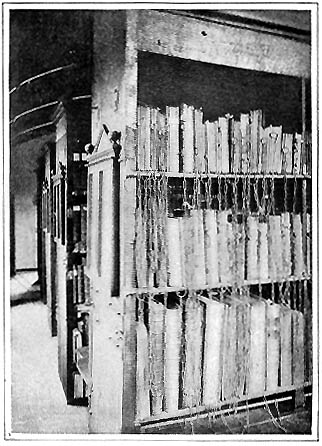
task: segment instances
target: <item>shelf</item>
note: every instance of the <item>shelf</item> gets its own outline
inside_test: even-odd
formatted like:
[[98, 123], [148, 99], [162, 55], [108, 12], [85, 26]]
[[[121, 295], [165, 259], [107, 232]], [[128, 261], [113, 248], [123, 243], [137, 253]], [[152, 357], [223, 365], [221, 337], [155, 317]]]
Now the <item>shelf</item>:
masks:
[[292, 400], [296, 391], [303, 390], [306, 397], [311, 395], [311, 382], [305, 382], [302, 386], [294, 385], [284, 388], [280, 387], [272, 391], [266, 391], [263, 393], [256, 395], [249, 395], [227, 401], [220, 402], [216, 405], [208, 406], [202, 406], [180, 409], [170, 412], [163, 412], [159, 415], [149, 417], [145, 419], [137, 420], [136, 425], [143, 427], [152, 427], [160, 423], [170, 424], [177, 423], [186, 419], [190, 419], [194, 417], [204, 417], [212, 413], [213, 416], [218, 417], [232, 413], [235, 413], [260, 407], [265, 407], [269, 404], [277, 402]]
[[278, 179], [312, 179], [311, 175], [295, 174], [256, 173], [197, 173], [199, 172], [191, 173], [175, 172], [159, 171], [155, 171], [152, 170], [148, 171], [137, 171], [130, 174], [127, 174], [126, 178], [141, 177], [157, 177], [164, 176], [172, 178], [194, 178], [198, 177], [207, 179], [208, 178], [248, 178], [246, 177], [257, 179], [265, 178]]
[[124, 292], [125, 295], [136, 294], [142, 294], [146, 293], [157, 294], [173, 293], [174, 292], [181, 293], [185, 294], [192, 290], [192, 289], [197, 292], [218, 290], [224, 288], [241, 288], [247, 286], [266, 285], [278, 283], [288, 283], [307, 280], [311, 280], [311, 275], [298, 277], [292, 276], [286, 279], [278, 280], [271, 281], [271, 280], [264, 281], [254, 280], [246, 280], [242, 283], [235, 284], [227, 283], [222, 283], [212, 287], [207, 286], [195, 288], [190, 287], [152, 287], [127, 289]]
[[78, 349], [77, 348], [76, 355], [77, 357], [76, 366], [80, 374], [87, 385], [89, 386], [91, 381], [91, 376], [89, 368], [89, 348], [87, 345], [86, 347], [82, 347]]

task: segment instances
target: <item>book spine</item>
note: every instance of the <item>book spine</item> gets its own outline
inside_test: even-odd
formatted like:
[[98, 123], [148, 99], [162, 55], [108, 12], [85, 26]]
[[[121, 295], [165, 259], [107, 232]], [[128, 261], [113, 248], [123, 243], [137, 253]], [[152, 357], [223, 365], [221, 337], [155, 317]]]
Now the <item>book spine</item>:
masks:
[[204, 364], [203, 397], [203, 405], [213, 405], [220, 401], [221, 393], [222, 369], [222, 358], [224, 335], [224, 326], [225, 304], [221, 302], [217, 302], [209, 299], [206, 306], [206, 316]]
[[170, 412], [178, 410], [179, 402], [179, 373], [180, 361], [181, 335], [182, 329], [181, 324], [182, 316], [180, 307], [175, 307], [173, 308], [167, 308], [166, 312], [165, 335], [165, 384], [164, 382], [165, 390], [165, 408], [166, 412]]
[[229, 268], [229, 254], [227, 248], [227, 227], [228, 223], [227, 221], [228, 215], [228, 211], [219, 211], [217, 215], [218, 233], [218, 252], [221, 254], [218, 257], [218, 263], [219, 277], [220, 283], [228, 284], [230, 282], [231, 276]]
[[220, 134], [221, 140], [221, 172], [224, 173], [229, 173], [229, 134], [228, 129], [229, 131], [228, 122], [228, 118], [224, 117], [219, 117], [218, 120], [218, 133]]
[[291, 233], [290, 218], [290, 214], [286, 212], [281, 214], [281, 222], [282, 244], [282, 261], [284, 273], [284, 278], [290, 277], [292, 274], [291, 250], [291, 244], [290, 237]]
[[258, 110], [255, 110], [250, 112], [250, 141], [251, 145], [250, 150], [250, 172], [255, 173], [253, 172], [257, 172], [259, 160], [258, 157], [258, 131], [259, 125], [258, 127], [259, 121]]
[[247, 271], [247, 280], [258, 280], [258, 217], [254, 216], [249, 216], [247, 220], [247, 261], [246, 259], [247, 265], [246, 264]]
[[217, 173], [222, 173], [222, 136], [221, 129], [219, 126], [219, 125], [218, 121], [215, 121], [215, 130], [216, 150], [216, 157]]
[[168, 138], [168, 161], [167, 165], [168, 167], [168, 171], [173, 172], [179, 172], [179, 107], [171, 107], [167, 106], [166, 111], [167, 118]]
[[232, 148], [233, 156], [232, 154], [233, 161], [232, 166], [233, 164], [233, 172], [236, 173], [240, 173], [241, 171], [241, 167], [242, 145], [242, 140], [241, 135], [240, 122], [238, 121], [234, 121], [233, 124], [233, 141]]
[[280, 315], [281, 321], [280, 328], [281, 326], [281, 387], [287, 387], [292, 385], [292, 332], [291, 328], [292, 320], [292, 313], [290, 309], [281, 306], [281, 311]]
[[304, 269], [303, 260], [302, 232], [302, 228], [301, 217], [299, 214], [292, 214], [292, 234], [293, 236], [291, 240], [292, 248], [292, 256], [293, 274], [297, 277], [301, 277]]
[[206, 282], [208, 286], [213, 287], [218, 284], [219, 280], [218, 273], [218, 252], [217, 219], [217, 213], [213, 210], [207, 209], [204, 213], [204, 230], [205, 252], [205, 257], [206, 275], [207, 279]]
[[150, 416], [150, 400], [149, 377], [149, 351], [148, 332], [143, 320], [143, 315], [141, 315], [137, 324], [137, 357], [136, 380], [137, 389], [136, 392], [136, 413], [137, 419], [144, 419]]
[[267, 369], [266, 390], [271, 391], [276, 390], [278, 386], [279, 376], [279, 368], [280, 334], [280, 305], [272, 303], [267, 305], [267, 357], [266, 361], [267, 363]]
[[168, 273], [169, 271], [168, 280], [169, 286], [176, 287], [181, 287], [183, 284], [183, 278], [181, 256], [182, 250], [180, 232], [180, 224], [179, 219], [175, 218], [167, 218], [168, 234]]
[[292, 329], [293, 351], [293, 361], [292, 365], [293, 379], [293, 385], [303, 385], [304, 381], [304, 318], [303, 314], [299, 311], [294, 310], [292, 313]]
[[152, 415], [159, 415], [162, 411], [163, 407], [164, 389], [164, 350], [165, 308], [162, 304], [150, 299], [149, 304], [149, 321], [150, 329], [149, 333], [150, 355], [150, 362], [151, 372], [150, 377], [151, 387], [150, 387], [152, 398]]
[[203, 120], [203, 111], [200, 109], [194, 109], [194, 123], [195, 145], [195, 172], [205, 172], [205, 136]]
[[234, 277], [237, 284], [243, 284], [245, 277], [245, 263], [246, 259], [245, 254], [245, 247], [246, 241], [245, 228], [244, 224], [240, 224], [236, 223], [235, 243], [235, 251], [236, 259], [235, 261], [236, 269]]
[[302, 135], [297, 133], [295, 135], [293, 149], [293, 173], [296, 174], [300, 174], [301, 172], [301, 167], [302, 147]]
[[269, 278], [268, 257], [268, 244], [267, 223], [265, 222], [259, 222], [258, 227], [258, 245], [259, 245], [258, 249], [259, 255], [259, 277], [261, 281], [265, 281]]
[[250, 348], [249, 359], [250, 357], [249, 372], [247, 382], [247, 394], [250, 396], [262, 395], [265, 390], [266, 360], [266, 304], [262, 301], [253, 299], [251, 304], [250, 327]]
[[236, 378], [235, 374], [236, 366], [236, 351], [237, 347], [236, 332], [236, 306], [234, 303], [230, 303], [225, 309], [226, 314], [223, 356], [223, 365], [222, 388], [222, 396], [223, 400], [230, 400], [234, 395], [235, 380]]
[[[158, 110], [154, 108], [151, 108], [150, 115], [150, 132], [151, 136], [150, 155], [150, 163], [147, 157], [147, 164], [146, 169], [149, 170], [157, 170], [157, 160], [159, 155], [158, 151], [159, 151], [158, 139], [157, 122], [157, 118]], [[149, 155], [147, 152], [147, 156]]]
[[192, 173], [194, 170], [194, 142], [193, 119], [193, 107], [183, 104], [181, 107], [180, 120], [182, 139], [182, 154], [183, 172], [188, 173]]
[[248, 114], [243, 114], [243, 112], [240, 116], [240, 127], [242, 142], [242, 154], [241, 167], [242, 173], [248, 173], [250, 169], [249, 161], [250, 157], [250, 130], [249, 119], [250, 119]]
[[236, 371], [235, 386], [234, 395], [238, 398], [242, 397], [244, 393], [247, 383], [247, 373], [249, 366], [250, 328], [250, 306], [245, 302], [242, 303], [238, 301], [236, 303], [237, 307], [236, 316], [236, 334], [237, 332], [236, 340], [237, 344], [236, 351]]
[[183, 381], [183, 407], [195, 407], [201, 405], [201, 385], [202, 355], [203, 335], [202, 337], [203, 313], [203, 309], [201, 303], [196, 299], [192, 297], [188, 297], [186, 301], [185, 308], [185, 359]]
[[204, 241], [203, 218], [203, 210], [191, 210], [191, 216], [193, 227], [193, 247], [194, 269], [194, 286], [201, 287], [205, 286], [206, 282], [206, 273], [205, 260]]
[[282, 143], [282, 173], [285, 174], [291, 174], [292, 172], [292, 155], [293, 135], [291, 134], [283, 134]]

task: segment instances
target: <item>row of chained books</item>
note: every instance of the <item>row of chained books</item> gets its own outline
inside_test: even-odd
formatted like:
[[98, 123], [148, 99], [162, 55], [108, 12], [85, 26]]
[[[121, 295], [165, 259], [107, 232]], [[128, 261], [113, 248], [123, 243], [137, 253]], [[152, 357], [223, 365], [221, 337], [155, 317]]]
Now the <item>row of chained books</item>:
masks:
[[141, 218], [137, 226], [136, 251], [136, 266], [137, 284], [139, 288], [150, 287], [202, 288], [224, 285], [243, 284], [245, 280], [265, 283], [286, 280], [292, 276], [299, 279], [311, 273], [311, 217], [308, 213], [304, 222], [303, 215], [284, 212], [280, 215], [271, 215], [264, 217], [250, 215], [242, 223], [233, 220], [231, 211], [191, 210], [189, 215], [181, 217], [168, 217], [165, 221], [165, 227], [158, 226]]
[[167, 106], [165, 112], [159, 109], [143, 105], [138, 105], [137, 170], [155, 170], [190, 173], [196, 172], [203, 173], [242, 173], [311, 174], [311, 139], [309, 133], [299, 134], [282, 133], [282, 126], [265, 126], [262, 109], [240, 114], [239, 120], [228, 114], [223, 117], [219, 117], [215, 122], [204, 121], [203, 111], [191, 105], [184, 104], [178, 107]]
[[305, 378], [304, 341], [305, 324], [303, 313], [285, 306], [253, 297], [228, 295], [221, 301], [190, 296], [180, 305], [167, 306], [150, 298], [147, 317], [140, 316], [137, 325], [137, 419], [145, 419], [152, 415], [156, 416], [164, 412], [172, 413], [180, 409], [202, 406], [215, 406], [223, 402], [241, 398], [261, 397], [265, 392], [275, 392], [279, 389], [303, 385]]

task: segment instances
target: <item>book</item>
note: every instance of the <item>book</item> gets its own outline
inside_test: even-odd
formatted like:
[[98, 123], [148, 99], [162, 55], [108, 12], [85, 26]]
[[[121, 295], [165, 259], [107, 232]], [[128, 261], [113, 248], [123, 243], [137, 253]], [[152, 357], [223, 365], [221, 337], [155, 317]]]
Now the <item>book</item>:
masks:
[[243, 284], [245, 277], [245, 263], [246, 259], [245, 255], [246, 253], [245, 248], [246, 238], [245, 231], [245, 227], [244, 223], [235, 223], [235, 232], [233, 235], [235, 243], [235, 246], [233, 259], [235, 268], [234, 275], [234, 279], [235, 283], [239, 284]]
[[193, 258], [194, 262], [193, 281], [194, 287], [204, 287], [206, 283], [206, 269], [205, 260], [204, 239], [203, 214], [203, 210], [191, 210], [191, 216], [193, 227]]
[[247, 270], [247, 280], [257, 280], [259, 276], [258, 261], [258, 251], [257, 253], [258, 245], [258, 216], [249, 216], [246, 223], [247, 227], [247, 248], [246, 250], [247, 256], [246, 260], [247, 264], [246, 266]]
[[194, 273], [195, 275], [193, 249], [194, 235], [193, 224], [192, 219], [188, 216], [183, 216], [179, 221], [180, 237], [181, 237], [183, 249], [182, 250], [182, 270], [184, 286], [190, 288], [194, 286]]
[[182, 148], [181, 150], [182, 156], [183, 172], [188, 173], [192, 173], [194, 170], [194, 124], [193, 126], [194, 118], [194, 107], [184, 104], [180, 108], [180, 123], [182, 144]]
[[137, 324], [136, 334], [137, 336], [137, 356], [136, 379], [136, 415], [137, 419], [144, 419], [150, 416], [150, 372], [149, 374], [150, 366], [148, 332], [143, 320], [143, 314], [140, 314]]
[[217, 226], [217, 212], [213, 210], [209, 209], [204, 211], [204, 233], [205, 255], [206, 281], [208, 286], [213, 287], [217, 285], [219, 281], [218, 261], [219, 261], [218, 241]]
[[179, 172], [179, 107], [173, 107], [167, 106], [166, 109], [167, 131], [168, 136], [167, 141], [167, 170], [170, 172]]
[[236, 314], [236, 334], [237, 332], [236, 341], [237, 344], [236, 349], [236, 370], [234, 384], [235, 384], [234, 395], [238, 398], [243, 397], [247, 383], [247, 374], [249, 366], [250, 356], [249, 358], [250, 346], [250, 307], [247, 296], [235, 296], [237, 309]]
[[138, 170], [149, 170], [151, 167], [150, 159], [151, 141], [151, 130], [150, 132], [151, 111], [150, 107], [139, 105], [138, 108], [138, 137], [137, 160], [137, 166]]
[[246, 392], [248, 396], [259, 396], [263, 394], [265, 390], [266, 360], [266, 303], [262, 300], [252, 299], [250, 314], [250, 347], [249, 356], [250, 360], [249, 365], [249, 370], [247, 382], [247, 390]]
[[291, 245], [292, 251], [292, 259], [293, 273], [295, 277], [301, 277], [304, 271], [303, 253], [302, 238], [302, 229], [301, 214], [292, 214], [292, 221], [291, 219], [292, 229]]
[[146, 221], [143, 217], [140, 209], [136, 209], [136, 219], [135, 217], [136, 225], [135, 250], [135, 265], [137, 286], [140, 288], [148, 286], [147, 279], [148, 272], [147, 257]]
[[290, 277], [292, 274], [291, 248], [291, 242], [290, 240], [291, 234], [290, 215], [287, 211], [281, 214], [281, 231], [282, 241], [281, 239], [282, 245], [282, 256], [283, 274], [284, 278]]
[[232, 169], [233, 173], [240, 173], [242, 170], [241, 164], [242, 154], [242, 144], [241, 125], [239, 121], [234, 120], [233, 123], [233, 130], [232, 151]]
[[241, 140], [242, 144], [241, 149], [241, 173], [248, 173], [250, 170], [249, 159], [250, 161], [250, 133], [249, 118], [250, 120], [249, 114], [242, 113], [240, 116], [240, 124]]
[[283, 132], [282, 139], [282, 171], [280, 171], [284, 174], [291, 174], [292, 172], [292, 157], [293, 153], [292, 149], [293, 145], [293, 135], [291, 134], [284, 134]]
[[212, 173], [216, 173], [217, 171], [217, 155], [216, 126], [214, 122], [212, 122], [206, 121], [204, 125], [205, 125], [205, 131], [206, 137], [205, 135], [206, 144], [207, 166], [207, 172]]
[[311, 258], [312, 252], [311, 239], [312, 241], [312, 235], [311, 230], [312, 232], [311, 225], [311, 215], [307, 213], [306, 215], [307, 217], [306, 237], [306, 268], [307, 274], [311, 274], [312, 272], [312, 262]]
[[277, 389], [279, 381], [279, 367], [280, 345], [280, 305], [273, 303], [268, 303], [266, 307], [267, 317], [267, 357], [266, 361], [267, 365], [266, 390], [273, 391]]
[[178, 218], [171, 218], [167, 217], [168, 241], [168, 283], [170, 287], [183, 287], [183, 279], [182, 262], [181, 257], [183, 248], [181, 240], [180, 227], [180, 223]]
[[[221, 168], [220, 172], [225, 173], [229, 173], [230, 169], [230, 157], [228, 132], [229, 130], [229, 117], [218, 117], [218, 138], [221, 151]], [[218, 167], [220, 167], [220, 164], [217, 159]]]
[[268, 130], [264, 128], [261, 125], [260, 132], [260, 137], [261, 165], [261, 172], [264, 173], [268, 173], [269, 171], [268, 158]]
[[[158, 171], [167, 171], [167, 153], [168, 149], [167, 144], [167, 134], [166, 117], [164, 113], [163, 114], [159, 108], [157, 111], [157, 155], [156, 166]], [[178, 124], [178, 132], [179, 130], [179, 122]]]
[[222, 384], [222, 400], [230, 400], [234, 395], [236, 375], [236, 361], [237, 343], [236, 322], [237, 306], [233, 300], [226, 301], [225, 312], [224, 343], [223, 348], [223, 361]]
[[222, 356], [223, 351], [224, 329], [225, 305], [224, 303], [209, 299], [206, 305], [206, 318], [205, 331], [204, 354], [203, 385], [203, 404], [207, 406], [212, 406], [219, 402], [221, 397], [221, 388], [223, 363]]
[[194, 125], [195, 145], [194, 172], [206, 172], [205, 165], [205, 131], [203, 121], [203, 113], [202, 109], [194, 109]]
[[250, 172], [259, 172], [261, 169], [261, 165], [260, 142], [260, 129], [262, 125], [262, 110], [255, 110], [250, 112], [250, 145], [251, 143], [250, 152]]
[[217, 214], [217, 220], [218, 236], [217, 240], [218, 244], [218, 252], [221, 254], [218, 257], [218, 263], [219, 279], [221, 284], [229, 284], [231, 281], [231, 272], [229, 266], [229, 252], [227, 249], [227, 234], [228, 230], [227, 227], [229, 223], [227, 222], [228, 216], [228, 211], [219, 211]]
[[281, 219], [279, 215], [269, 215], [268, 220], [268, 259], [269, 275], [270, 279], [275, 280], [280, 280], [283, 276], [284, 268], [282, 260], [283, 260], [282, 253], [282, 242], [281, 223]]
[[183, 379], [183, 407], [190, 408], [202, 405], [201, 404], [202, 353], [203, 343], [202, 331], [203, 333], [203, 307], [200, 301], [194, 297], [189, 296], [185, 303], [185, 357]]
[[269, 277], [268, 258], [268, 238], [267, 231], [268, 227], [266, 222], [258, 221], [258, 252], [259, 274], [259, 281], [263, 282], [267, 281]]
[[293, 376], [293, 385], [303, 385], [304, 381], [304, 316], [302, 312], [293, 309], [292, 316], [292, 330], [293, 352], [293, 362], [292, 366]]
[[294, 137], [293, 146], [293, 173], [295, 174], [299, 174], [301, 173], [301, 169], [302, 147], [302, 135], [298, 133], [296, 133]]
[[164, 343], [165, 321], [165, 308], [163, 304], [156, 301], [152, 298], [149, 299], [149, 342], [150, 376], [150, 388], [152, 399], [152, 415], [159, 415], [163, 409], [164, 387]]
[[182, 308], [178, 306], [174, 306], [166, 309], [165, 330], [165, 380], [164, 384], [165, 392], [165, 411], [168, 412], [177, 411], [179, 404], [179, 378], [180, 356], [181, 343], [182, 323], [182, 313], [181, 315]]
[[281, 305], [280, 310], [280, 318], [281, 340], [281, 363], [280, 367], [281, 371], [281, 387], [288, 387], [292, 385], [292, 311], [288, 308]]
[[158, 131], [157, 133], [157, 121], [158, 109], [154, 108], [151, 108], [150, 115], [150, 139], [151, 143], [150, 150], [150, 162], [148, 156], [149, 155], [147, 152], [146, 165], [146, 169], [157, 170], [157, 160], [159, 156]]

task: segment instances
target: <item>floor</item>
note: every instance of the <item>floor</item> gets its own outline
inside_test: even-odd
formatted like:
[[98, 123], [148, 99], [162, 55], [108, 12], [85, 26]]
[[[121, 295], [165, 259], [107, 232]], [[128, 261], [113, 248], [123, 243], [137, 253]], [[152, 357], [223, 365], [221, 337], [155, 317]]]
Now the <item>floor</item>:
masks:
[[[88, 419], [87, 408], [67, 405], [58, 374], [57, 351], [57, 337], [53, 338], [50, 333], [47, 308], [40, 299], [39, 287], [36, 273], [19, 273], [11, 282], [11, 368], [12, 372], [11, 381], [12, 420], [11, 433], [36, 434], [88, 434]], [[229, 419], [222, 420], [228, 427], [228, 433], [240, 433], [242, 427], [245, 433], [258, 434], [275, 434], [310, 433], [310, 414], [308, 410], [303, 409], [282, 417], [277, 421], [265, 413], [263, 419], [252, 425], [248, 425], [246, 429], [242, 425], [245, 420]], [[217, 431], [215, 422], [209, 419], [198, 420], [192, 423], [188, 422], [183, 425], [175, 425], [150, 429], [142, 429], [141, 433], [178, 434], [213, 434]]]
[[67, 406], [58, 374], [57, 351], [57, 339], [50, 336], [47, 307], [40, 301], [39, 288], [36, 282], [38, 276], [34, 273], [20, 273], [12, 280], [11, 295], [11, 400], [12, 419], [11, 428], [12, 433], [84, 434], [88, 433], [88, 420], [87, 407]]

